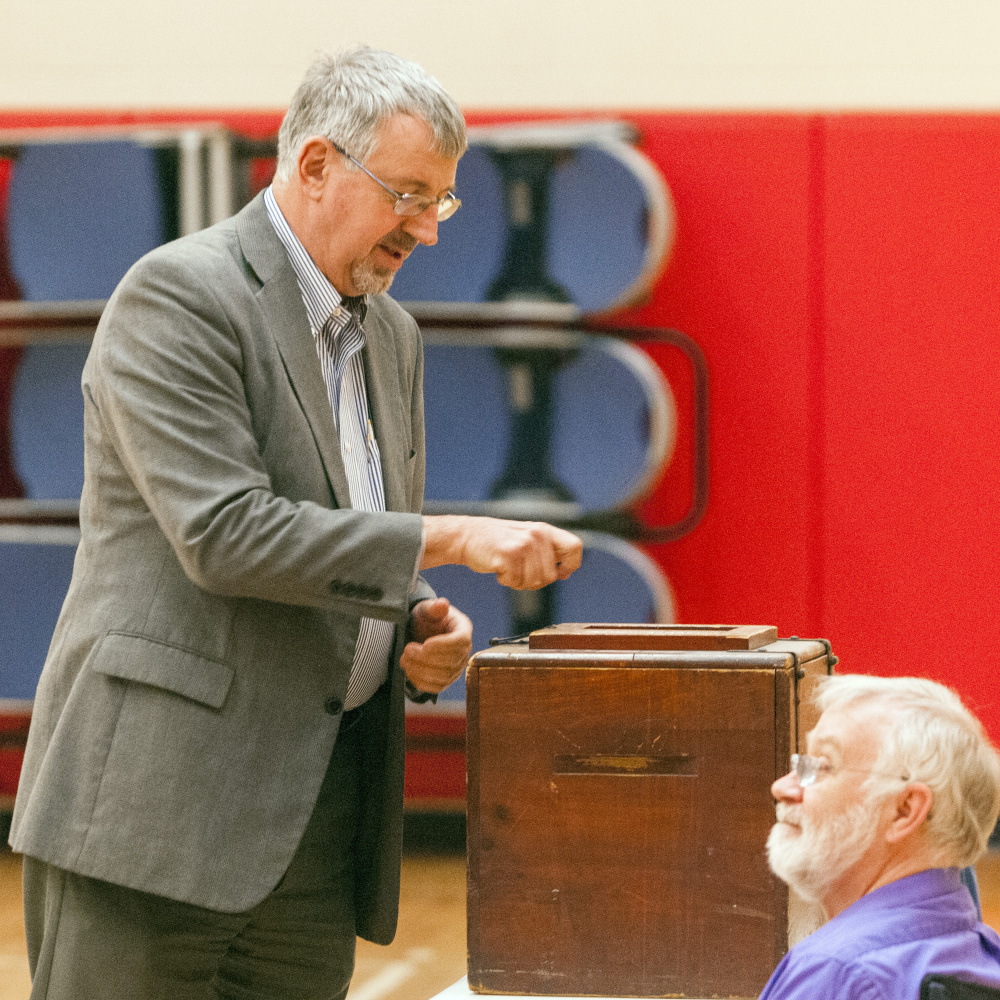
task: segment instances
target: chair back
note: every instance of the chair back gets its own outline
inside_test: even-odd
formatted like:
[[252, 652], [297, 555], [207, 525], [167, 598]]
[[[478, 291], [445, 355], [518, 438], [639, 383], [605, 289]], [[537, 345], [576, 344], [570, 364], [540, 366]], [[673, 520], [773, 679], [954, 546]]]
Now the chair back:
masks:
[[1000, 1000], [1000, 989], [961, 980], [956, 977], [936, 974], [929, 974], [921, 981], [920, 1000]]

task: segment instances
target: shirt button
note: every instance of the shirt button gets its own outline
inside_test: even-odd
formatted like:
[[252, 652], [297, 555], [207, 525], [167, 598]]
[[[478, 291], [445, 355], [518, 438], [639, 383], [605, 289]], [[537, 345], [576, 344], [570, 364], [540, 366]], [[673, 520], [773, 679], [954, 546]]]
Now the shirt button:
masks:
[[341, 700], [335, 697], [329, 697], [325, 703], [325, 711], [331, 715], [335, 715], [340, 714], [343, 708], [343, 704]]
[[346, 443], [345, 444], [345, 449], [347, 453], [351, 453], [351, 446], [349, 442], [348, 442]]

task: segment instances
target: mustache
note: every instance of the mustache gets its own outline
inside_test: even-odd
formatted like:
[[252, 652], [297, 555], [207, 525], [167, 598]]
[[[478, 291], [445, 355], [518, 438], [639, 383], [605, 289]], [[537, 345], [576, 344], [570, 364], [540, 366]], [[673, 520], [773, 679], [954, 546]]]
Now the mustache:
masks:
[[382, 241], [382, 245], [393, 251], [408, 254], [417, 246], [418, 240], [410, 234], [403, 232], [391, 233]]
[[784, 803], [776, 803], [776, 819], [780, 822], [785, 822], [794, 825], [801, 825], [801, 807], [797, 806], [788, 805]]

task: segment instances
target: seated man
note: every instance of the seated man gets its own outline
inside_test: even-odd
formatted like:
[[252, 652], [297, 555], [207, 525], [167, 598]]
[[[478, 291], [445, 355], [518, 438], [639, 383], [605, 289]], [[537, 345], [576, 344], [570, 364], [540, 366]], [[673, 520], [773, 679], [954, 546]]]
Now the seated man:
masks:
[[844, 675], [824, 679], [816, 701], [823, 714], [807, 740], [808, 754], [792, 757], [793, 770], [772, 785], [778, 817], [766, 845], [772, 870], [806, 901], [819, 904], [828, 922], [793, 947], [773, 973], [759, 1000], [842, 998], [917, 1000], [924, 975], [935, 973], [1000, 988], [1000, 937], [977, 919], [976, 908], [958, 872], [981, 856], [1000, 812], [1000, 761], [979, 724], [952, 691], [927, 679]]

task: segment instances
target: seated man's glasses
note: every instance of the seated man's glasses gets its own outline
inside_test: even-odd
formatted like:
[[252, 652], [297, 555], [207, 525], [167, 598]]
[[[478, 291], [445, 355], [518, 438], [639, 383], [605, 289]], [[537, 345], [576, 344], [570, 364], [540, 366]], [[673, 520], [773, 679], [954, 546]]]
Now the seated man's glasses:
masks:
[[867, 769], [840, 767], [835, 769], [828, 759], [819, 757], [802, 754], [791, 754], [791, 769], [795, 772], [799, 785], [804, 788], [814, 784], [821, 776], [825, 776], [837, 769], [862, 773], [878, 774], [882, 777], [893, 778], [897, 780], [908, 781], [908, 777], [875, 772]]
[[452, 190], [440, 198], [434, 199], [410, 193], [400, 193], [391, 188], [369, 170], [341, 146], [330, 140], [334, 149], [349, 160], [374, 180], [395, 199], [394, 210], [398, 216], [413, 217], [421, 214], [433, 205], [437, 205], [437, 220], [443, 221], [453, 215], [461, 205], [460, 200]]

